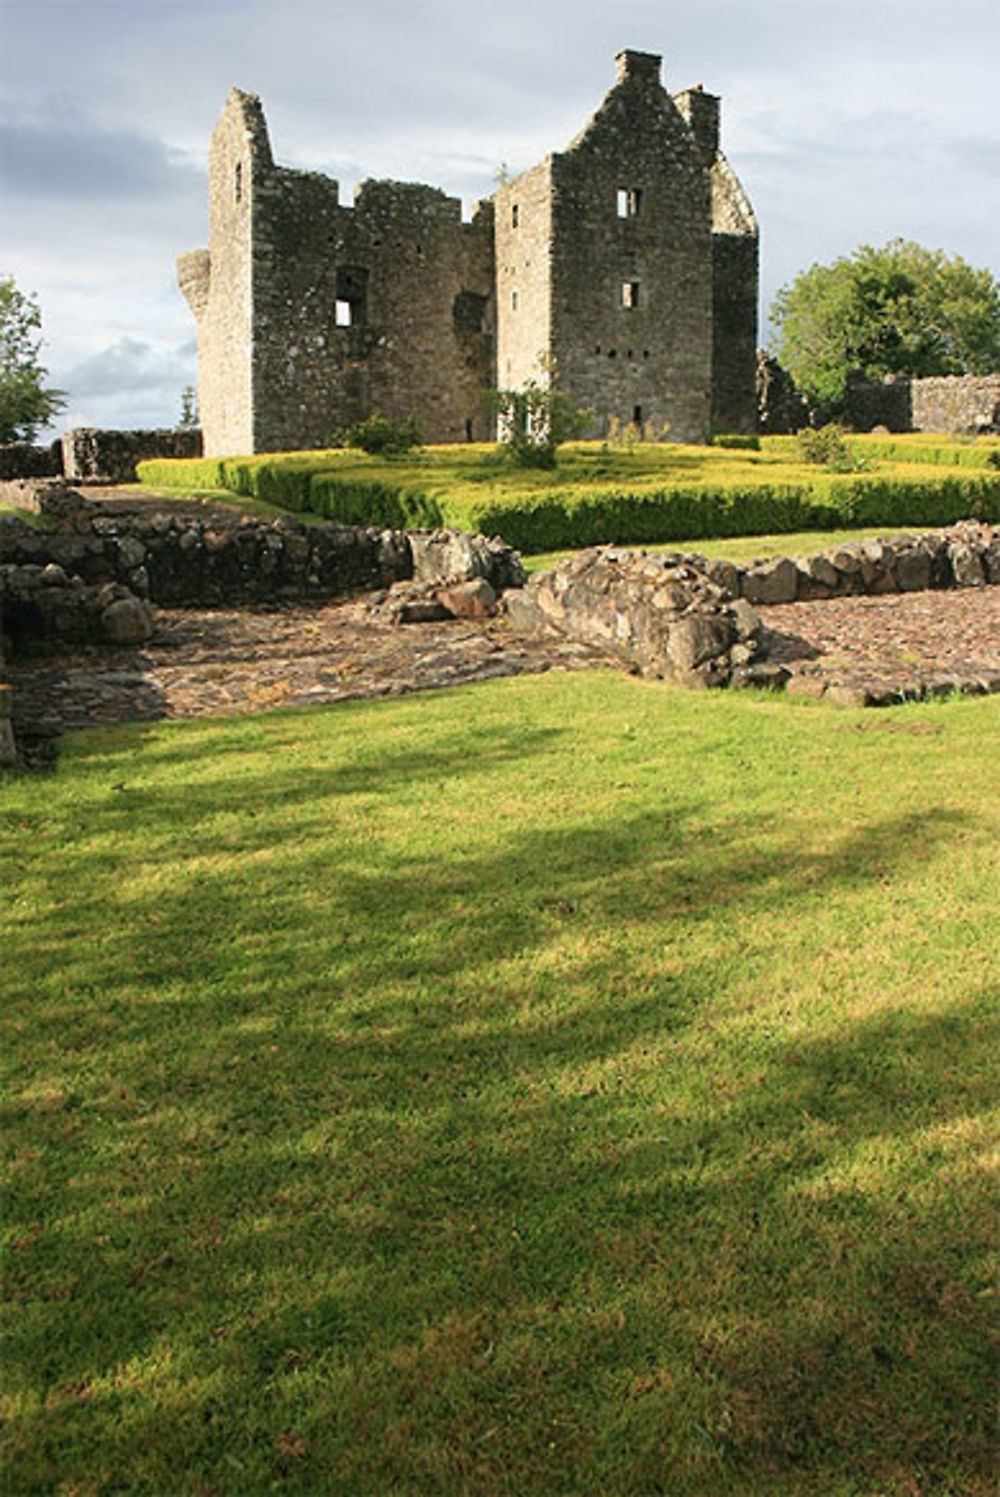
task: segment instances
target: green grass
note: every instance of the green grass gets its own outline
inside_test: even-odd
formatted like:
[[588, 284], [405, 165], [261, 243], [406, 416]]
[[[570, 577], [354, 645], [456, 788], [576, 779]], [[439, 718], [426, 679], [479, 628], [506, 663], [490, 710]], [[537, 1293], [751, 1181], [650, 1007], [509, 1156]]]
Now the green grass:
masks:
[[6, 1161], [6, 1492], [241, 1497], [267, 1493], [545, 1497], [555, 1494], [985, 1494], [992, 1490], [992, 1384], [986, 1357], [996, 1213], [988, 1172], [997, 1011], [1000, 699], [957, 700], [862, 714], [736, 694], [685, 694], [616, 674], [546, 676], [309, 712], [109, 730], [70, 738], [56, 775], [0, 784]]
[[[720, 557], [742, 564], [758, 559], [765, 559], [777, 556], [810, 556], [843, 544], [898, 533], [883, 526], [831, 531], [809, 531], [785, 534], [755, 535], [717, 539], [697, 539], [675, 543], [658, 543], [644, 548], [653, 553], [677, 549], [710, 557]], [[574, 554], [570, 549], [532, 555], [524, 558], [524, 567], [528, 574], [548, 569]]]

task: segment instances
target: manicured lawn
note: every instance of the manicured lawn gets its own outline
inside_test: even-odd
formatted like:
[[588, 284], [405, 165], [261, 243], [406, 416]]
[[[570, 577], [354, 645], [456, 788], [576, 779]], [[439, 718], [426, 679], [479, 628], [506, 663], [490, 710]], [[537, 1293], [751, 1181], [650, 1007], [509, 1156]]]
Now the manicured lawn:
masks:
[[987, 1160], [996, 1120], [1000, 699], [956, 700], [864, 713], [737, 694], [684, 694], [618, 674], [549, 675], [333, 709], [101, 731], [69, 739], [55, 776], [0, 780], [7, 1340], [5, 1493], [103, 1494], [484, 1494], [764, 1494], [923, 1497], [993, 1492], [994, 1388], [987, 1357], [997, 1219]]

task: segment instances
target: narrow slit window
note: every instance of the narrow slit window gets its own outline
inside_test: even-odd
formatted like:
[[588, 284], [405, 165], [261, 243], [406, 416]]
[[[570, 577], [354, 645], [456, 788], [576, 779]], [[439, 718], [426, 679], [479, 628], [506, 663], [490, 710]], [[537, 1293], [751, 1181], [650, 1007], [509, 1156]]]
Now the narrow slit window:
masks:
[[511, 294], [511, 307], [514, 312], [518, 309], [518, 294], [517, 290], [513, 290]]
[[242, 199], [242, 163], [238, 162], [235, 167], [234, 188], [234, 198], [238, 204]]
[[621, 306], [626, 309], [635, 309], [639, 307], [640, 301], [640, 285], [638, 281], [627, 281], [622, 283], [621, 292]]
[[511, 225], [514, 230], [519, 227], [519, 205], [515, 203], [512, 205], [511, 212]]
[[618, 188], [617, 193], [617, 214], [620, 219], [628, 219], [637, 217], [640, 212], [642, 197], [642, 191], [638, 188]]

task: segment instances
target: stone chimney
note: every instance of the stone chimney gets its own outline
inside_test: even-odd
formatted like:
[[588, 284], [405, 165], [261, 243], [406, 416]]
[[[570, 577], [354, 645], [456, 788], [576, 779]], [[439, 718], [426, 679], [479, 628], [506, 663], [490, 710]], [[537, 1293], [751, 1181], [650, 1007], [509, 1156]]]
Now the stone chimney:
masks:
[[674, 101], [692, 131], [705, 167], [711, 167], [718, 153], [720, 128], [720, 97], [707, 93], [700, 84], [674, 96]]
[[662, 59], [660, 55], [624, 49], [616, 55], [619, 83], [634, 82], [659, 84]]

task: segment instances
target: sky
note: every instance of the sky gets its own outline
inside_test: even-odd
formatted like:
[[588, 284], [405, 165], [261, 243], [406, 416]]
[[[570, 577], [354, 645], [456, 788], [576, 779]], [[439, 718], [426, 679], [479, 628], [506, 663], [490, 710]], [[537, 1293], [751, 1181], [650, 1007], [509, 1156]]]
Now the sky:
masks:
[[502, 168], [514, 174], [568, 144], [615, 81], [615, 53], [624, 47], [663, 54], [663, 81], [672, 93], [698, 83], [722, 97], [722, 145], [752, 200], [761, 226], [762, 344], [773, 294], [809, 266], [902, 236], [1000, 274], [1000, 111], [997, 107], [1000, 7], [995, 0], [701, 0], [683, 6], [656, 0], [464, 0], [106, 0], [0, 0], [0, 273], [40, 300], [48, 381], [69, 396], [58, 426], [151, 427], [176, 425], [185, 387], [196, 383], [195, 324], [174, 279], [176, 255], [207, 244], [207, 151], [224, 100], [232, 85], [261, 95], [277, 162], [324, 172], [340, 180], [342, 202], [366, 176], [428, 182], [470, 203], [491, 193]]

